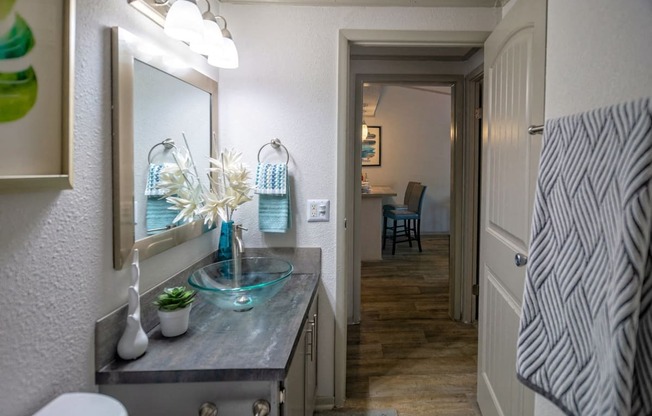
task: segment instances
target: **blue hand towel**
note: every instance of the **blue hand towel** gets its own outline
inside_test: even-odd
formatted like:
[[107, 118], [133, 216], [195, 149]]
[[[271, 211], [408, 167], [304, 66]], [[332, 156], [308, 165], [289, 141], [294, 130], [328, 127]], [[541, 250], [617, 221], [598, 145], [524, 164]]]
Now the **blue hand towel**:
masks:
[[266, 194], [259, 194], [259, 228], [261, 232], [278, 233], [285, 233], [291, 228], [291, 213], [290, 190], [289, 182], [286, 178], [286, 191], [284, 195]]
[[168, 164], [150, 164], [146, 183], [145, 194], [147, 196], [146, 217], [146, 223], [147, 235], [152, 235], [157, 233], [164, 229], [173, 225], [173, 220], [177, 215], [177, 211], [169, 209], [171, 205], [163, 198], [164, 194], [164, 190], [157, 188], [160, 181], [160, 176], [161, 170]]
[[173, 221], [178, 213], [177, 211], [168, 209], [172, 206], [163, 198], [151, 196], [147, 197], [146, 218], [146, 223], [147, 235], [153, 235], [173, 225]]
[[287, 164], [283, 163], [279, 164], [259, 163], [257, 167], [255, 185], [255, 193], [269, 195], [285, 195], [287, 192]]
[[149, 167], [146, 186], [145, 189], [145, 196], [163, 196], [165, 192], [157, 187], [160, 181], [160, 176], [161, 170], [168, 164], [150, 164]]

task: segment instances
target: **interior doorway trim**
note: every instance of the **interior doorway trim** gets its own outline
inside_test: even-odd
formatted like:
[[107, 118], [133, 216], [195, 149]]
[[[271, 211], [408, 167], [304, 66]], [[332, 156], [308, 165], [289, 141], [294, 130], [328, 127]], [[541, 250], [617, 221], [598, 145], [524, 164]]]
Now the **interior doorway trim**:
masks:
[[478, 272], [480, 191], [482, 128], [482, 94], [484, 70], [484, 66], [480, 65], [466, 76], [465, 83], [466, 130], [464, 144], [465, 149], [464, 168], [465, 173], [462, 186], [464, 187], [464, 200], [462, 213], [464, 230], [463, 229], [465, 259], [462, 265], [461, 308], [461, 320], [466, 323], [474, 323], [477, 318], [477, 305], [479, 290]]
[[387, 46], [406, 46], [410, 45], [429, 46], [467, 46], [482, 47], [490, 32], [480, 31], [402, 31], [380, 30], [357, 30], [341, 29], [339, 33], [338, 45], [337, 110], [337, 168], [336, 260], [334, 374], [334, 400], [336, 406], [343, 406], [346, 396], [347, 311], [348, 279], [352, 278], [348, 271], [353, 260], [353, 227], [347, 227], [347, 218], [353, 218], [353, 206], [354, 190], [352, 184], [354, 148], [354, 125], [349, 122], [350, 44], [357, 44]]

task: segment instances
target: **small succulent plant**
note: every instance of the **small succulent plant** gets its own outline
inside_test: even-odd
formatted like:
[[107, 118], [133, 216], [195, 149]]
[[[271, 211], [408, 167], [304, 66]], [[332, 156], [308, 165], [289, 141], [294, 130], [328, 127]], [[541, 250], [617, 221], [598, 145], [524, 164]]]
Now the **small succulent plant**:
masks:
[[175, 287], [165, 288], [163, 292], [158, 297], [153, 303], [158, 306], [160, 311], [172, 311], [184, 308], [190, 305], [195, 299], [196, 292], [193, 290], [187, 290], [185, 286]]

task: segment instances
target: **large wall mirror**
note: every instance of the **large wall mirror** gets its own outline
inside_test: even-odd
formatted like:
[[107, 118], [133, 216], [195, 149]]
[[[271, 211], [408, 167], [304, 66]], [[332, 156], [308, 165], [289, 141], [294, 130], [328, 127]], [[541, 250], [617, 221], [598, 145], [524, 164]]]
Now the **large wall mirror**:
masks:
[[217, 123], [217, 81], [185, 65], [181, 60], [142, 40], [122, 28], [112, 28], [113, 100], [114, 237], [114, 268], [121, 269], [128, 260], [132, 249], [138, 249], [140, 259], [145, 259], [200, 235], [208, 230], [200, 220], [184, 224], [173, 223], [177, 212], [169, 209], [169, 205], [156, 187], [157, 173], [169, 163], [176, 163], [173, 154], [174, 146], [187, 147], [193, 155], [198, 171], [206, 171], [209, 165], [208, 156], [214, 156], [213, 141]]

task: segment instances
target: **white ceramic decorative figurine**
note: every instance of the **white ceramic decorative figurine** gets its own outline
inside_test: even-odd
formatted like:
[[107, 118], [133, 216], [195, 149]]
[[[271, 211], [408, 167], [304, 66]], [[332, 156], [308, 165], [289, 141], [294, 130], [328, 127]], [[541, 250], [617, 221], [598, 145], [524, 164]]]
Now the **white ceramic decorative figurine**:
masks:
[[140, 274], [138, 249], [134, 250], [131, 273], [131, 285], [128, 290], [129, 299], [128, 310], [128, 315], [125, 330], [119, 341], [117, 349], [118, 354], [122, 359], [129, 360], [136, 359], [145, 353], [148, 345], [148, 338], [141, 325], [139, 290], [139, 280]]

